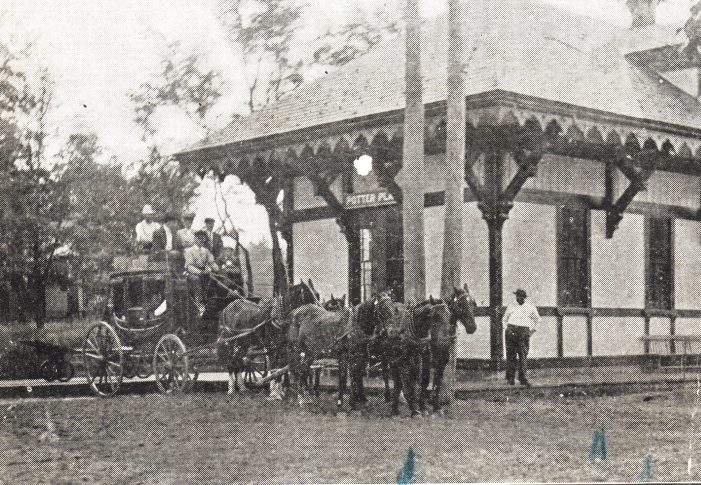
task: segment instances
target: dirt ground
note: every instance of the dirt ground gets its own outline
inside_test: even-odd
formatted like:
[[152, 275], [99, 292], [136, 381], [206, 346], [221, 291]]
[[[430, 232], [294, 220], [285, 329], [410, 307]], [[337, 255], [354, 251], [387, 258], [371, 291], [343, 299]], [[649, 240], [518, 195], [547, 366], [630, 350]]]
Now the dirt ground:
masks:
[[[636, 481], [644, 479], [684, 481], [701, 479], [701, 411], [692, 419], [696, 395], [696, 386], [675, 392], [606, 397], [561, 398], [549, 399], [513, 396], [504, 399], [456, 401], [443, 416], [388, 418], [386, 404], [373, 398], [367, 411], [338, 413], [330, 395], [302, 408], [296, 403], [267, 402], [261, 395], [245, 394], [234, 396], [200, 393], [184, 396], [120, 396], [112, 399], [80, 398], [61, 400], [2, 401], [0, 408], [0, 483], [86, 483], [377, 482], [393, 483], [405, 461], [410, 447], [416, 454], [414, 482], [511, 481]], [[604, 430], [607, 454], [605, 459], [593, 463], [590, 456], [594, 432]], [[687, 461], [692, 458], [691, 476], [687, 474]]]

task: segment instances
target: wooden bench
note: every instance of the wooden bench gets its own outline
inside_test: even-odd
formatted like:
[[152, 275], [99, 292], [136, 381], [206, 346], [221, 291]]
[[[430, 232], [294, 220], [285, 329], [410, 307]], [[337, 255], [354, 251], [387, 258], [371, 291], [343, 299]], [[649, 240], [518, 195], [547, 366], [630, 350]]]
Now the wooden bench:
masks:
[[[681, 370], [684, 380], [687, 369], [692, 363], [694, 367], [698, 367], [701, 360], [701, 335], [648, 335], [640, 338], [646, 345], [648, 355], [658, 356], [658, 368], [668, 370]], [[668, 356], [673, 355], [679, 356], [680, 365], [676, 365], [676, 362], [671, 365], [663, 365], [663, 356]]]

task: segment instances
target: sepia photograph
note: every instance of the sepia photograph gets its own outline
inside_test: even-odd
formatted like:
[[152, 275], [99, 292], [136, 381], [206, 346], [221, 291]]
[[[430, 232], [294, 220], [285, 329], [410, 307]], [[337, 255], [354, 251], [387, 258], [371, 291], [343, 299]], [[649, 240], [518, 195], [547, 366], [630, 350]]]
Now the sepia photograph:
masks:
[[0, 484], [216, 484], [701, 482], [701, 0], [12, 0], [0, 0]]

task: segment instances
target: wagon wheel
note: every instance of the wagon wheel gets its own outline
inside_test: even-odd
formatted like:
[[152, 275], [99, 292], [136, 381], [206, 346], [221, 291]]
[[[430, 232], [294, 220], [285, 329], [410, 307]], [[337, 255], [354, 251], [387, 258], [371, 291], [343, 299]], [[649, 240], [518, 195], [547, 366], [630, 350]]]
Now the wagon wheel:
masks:
[[151, 363], [146, 355], [144, 354], [139, 356], [138, 361], [136, 368], [136, 375], [140, 378], [145, 379], [151, 376], [153, 372], [152, 370]]
[[52, 382], [55, 378], [51, 363], [48, 359], [41, 364], [39, 371], [42, 378], [48, 382]]
[[248, 353], [244, 358], [244, 370], [243, 381], [246, 388], [251, 389], [260, 388], [258, 381], [268, 375], [270, 364], [269, 357], [267, 351], [263, 350], [264, 351], [253, 351]]
[[62, 360], [55, 363], [54, 366], [55, 375], [57, 376], [57, 380], [61, 382], [67, 382], [74, 377], [75, 373], [75, 368], [72, 363], [66, 360]]
[[189, 360], [187, 355], [185, 346], [180, 338], [173, 334], [166, 334], [160, 339], [155, 348], [153, 360], [153, 371], [155, 375], [157, 386], [162, 393], [170, 393], [180, 391], [185, 392], [191, 388], [189, 370]]
[[130, 379], [136, 376], [138, 364], [138, 360], [131, 356], [129, 354], [125, 360], [123, 368], [124, 368], [123, 374], [126, 378]]
[[111, 397], [120, 389], [123, 377], [123, 367], [124, 359], [121, 342], [117, 334], [111, 326], [103, 322], [101, 322], [92, 326], [87, 333], [83, 347], [83, 357], [87, 380], [93, 392], [102, 397]]

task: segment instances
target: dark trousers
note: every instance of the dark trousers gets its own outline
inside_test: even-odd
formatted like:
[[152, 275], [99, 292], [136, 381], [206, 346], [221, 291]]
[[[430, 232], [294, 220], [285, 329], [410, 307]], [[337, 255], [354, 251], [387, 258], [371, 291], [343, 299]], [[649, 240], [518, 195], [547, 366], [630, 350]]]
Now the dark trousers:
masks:
[[524, 385], [527, 381], [527, 357], [529, 349], [530, 329], [527, 327], [507, 325], [505, 334], [506, 356], [506, 377], [509, 382], [514, 382], [516, 367], [518, 367], [518, 373], [519, 381]]

